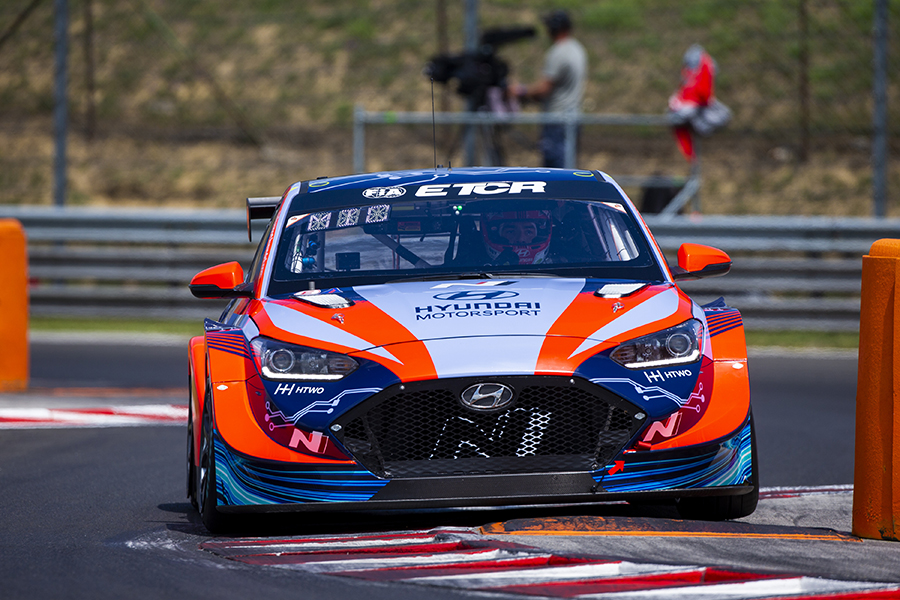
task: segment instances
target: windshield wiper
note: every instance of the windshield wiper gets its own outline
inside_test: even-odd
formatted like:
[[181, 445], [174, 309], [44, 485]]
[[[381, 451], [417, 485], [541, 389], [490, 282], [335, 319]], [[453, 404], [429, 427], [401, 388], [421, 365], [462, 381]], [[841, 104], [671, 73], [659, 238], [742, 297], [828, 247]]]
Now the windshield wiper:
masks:
[[387, 283], [433, 281], [463, 279], [481, 279], [485, 280], [494, 279], [521, 278], [558, 278], [562, 276], [560, 274], [548, 272], [509, 272], [505, 271], [497, 272], [484, 272], [445, 273], [419, 276], [415, 277], [397, 279], [388, 281]]
[[431, 281], [436, 281], [452, 279], [490, 279], [495, 278], [493, 274], [485, 272], [467, 272], [463, 273], [451, 272], [446, 273], [427, 275], [405, 278], [401, 278], [389, 281], [386, 283], [412, 282]]
[[504, 271], [491, 274], [493, 278], [558, 278], [562, 276], [554, 272], [537, 271], [539, 272], [532, 271], [512, 272]]

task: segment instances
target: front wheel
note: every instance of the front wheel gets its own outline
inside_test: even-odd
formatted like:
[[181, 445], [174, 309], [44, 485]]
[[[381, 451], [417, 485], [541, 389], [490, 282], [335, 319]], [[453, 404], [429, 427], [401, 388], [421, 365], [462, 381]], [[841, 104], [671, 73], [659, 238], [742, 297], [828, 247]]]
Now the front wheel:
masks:
[[752, 412], [750, 416], [751, 438], [751, 479], [752, 491], [742, 495], [728, 496], [691, 497], [680, 498], [676, 502], [676, 507], [680, 516], [685, 519], [716, 521], [738, 519], [752, 514], [757, 507], [759, 495], [759, 474], [755, 430]]
[[228, 518], [217, 510], [216, 471], [215, 453], [214, 449], [211, 399], [208, 393], [203, 408], [201, 431], [199, 465], [197, 472], [197, 484], [199, 511], [205, 527], [212, 533], [218, 533], [224, 531], [228, 523]]
[[187, 495], [193, 507], [199, 511], [199, 506], [197, 498], [197, 488], [196, 484], [197, 478], [196, 468], [194, 462], [194, 445], [193, 426], [191, 410], [189, 408], [187, 440]]

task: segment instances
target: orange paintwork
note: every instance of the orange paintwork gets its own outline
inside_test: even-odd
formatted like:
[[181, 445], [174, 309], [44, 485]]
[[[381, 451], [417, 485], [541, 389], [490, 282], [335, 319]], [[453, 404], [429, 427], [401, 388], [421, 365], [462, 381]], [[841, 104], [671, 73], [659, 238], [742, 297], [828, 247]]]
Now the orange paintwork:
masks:
[[[626, 311], [659, 292], [661, 286], [651, 286], [627, 298], [607, 299], [581, 293], [553, 325], [542, 347], [536, 370], [538, 375], [571, 374], [584, 360], [621, 342], [680, 323], [691, 317], [691, 303], [683, 294], [679, 294], [679, 307], [673, 315], [662, 321], [631, 330], [568, 359], [569, 355], [584, 341], [584, 331], [595, 331], [607, 323], [614, 303], [621, 303]], [[376, 355], [277, 329], [263, 310], [263, 304], [254, 300], [250, 311], [262, 334], [287, 341], [365, 357], [381, 364], [406, 381], [436, 378], [435, 369], [423, 345], [408, 330], [371, 303], [361, 302], [340, 311], [348, 330], [358, 330], [354, 323], [365, 323], [369, 332], [368, 341], [383, 346], [404, 364]], [[653, 449], [681, 447], [715, 440], [737, 429], [743, 422], [749, 409], [749, 386], [747, 380], [743, 327], [737, 327], [712, 338], [715, 356], [727, 356], [727, 360], [718, 360], [714, 363], [715, 379], [715, 398], [699, 423], [683, 433], [653, 445]], [[259, 393], [265, 393], [258, 381], [255, 364], [248, 358], [211, 349], [210, 374], [215, 397], [226, 398], [231, 408], [240, 403], [241, 411], [216, 409], [217, 418], [228, 428], [227, 442], [242, 452], [275, 460], [304, 461], [323, 460], [293, 452], [274, 442], [260, 430], [251, 413], [246, 395], [254, 388], [251, 381], [256, 381]], [[335, 310], [306, 305], [293, 300], [275, 301], [336, 327]], [[192, 340], [192, 356], [198, 378], [202, 369], [195, 364], [206, 349], [202, 337]], [[202, 398], [202, 390], [198, 384], [197, 394]], [[733, 364], [740, 364], [742, 369], [735, 369]], [[240, 402], [231, 399], [240, 395]]]
[[678, 266], [689, 272], [693, 272], [700, 271], [706, 267], [717, 264], [730, 263], [732, 259], [723, 251], [713, 247], [694, 243], [684, 243], [679, 248], [677, 254]]
[[[360, 332], [360, 323], [365, 323], [365, 339], [375, 347], [383, 347], [401, 362], [396, 362], [376, 354], [322, 341], [277, 328], [262, 310], [262, 304], [256, 304], [251, 313], [262, 334], [285, 341], [365, 358], [383, 365], [404, 381], [409, 381], [433, 378], [437, 376], [434, 365], [424, 345], [407, 329], [370, 302], [362, 302], [341, 310], [312, 306], [293, 300], [274, 302], [318, 319], [331, 326], [339, 327], [351, 332]], [[342, 315], [344, 323], [332, 319], [336, 313]]]
[[535, 375], [571, 375], [587, 358], [617, 345], [617, 342], [603, 342], [594, 347], [571, 358], [567, 358], [583, 342], [585, 338], [553, 336], [544, 340], [535, 370]]
[[347, 461], [334, 461], [324, 457], [306, 455], [277, 444], [260, 429], [253, 416], [247, 394], [251, 392], [262, 391], [262, 388], [254, 385], [254, 381], [236, 381], [227, 383], [221, 383], [212, 385], [214, 417], [217, 430], [226, 443], [239, 452], [264, 459], [295, 463], [340, 464]]
[[[591, 293], [580, 293], [564, 311], [548, 331], [548, 336], [569, 336], [583, 338], [603, 326], [618, 314], [623, 314], [635, 306], [670, 286], [667, 284], [663, 286], [648, 286], [629, 296], [615, 299], [598, 297]], [[623, 307], [614, 314], [613, 307], [617, 303]]]
[[718, 360], [747, 360], [745, 333], [742, 325], [723, 332], [711, 338], [712, 350], [712, 355]]
[[[224, 440], [233, 448], [243, 453], [262, 458], [287, 462], [331, 462], [327, 458], [310, 456], [295, 452], [276, 443], [260, 429], [251, 411], [248, 394], [253, 393], [265, 394], [254, 365], [249, 359], [226, 352], [210, 349], [209, 365], [215, 425]], [[198, 336], [191, 339], [189, 346], [194, 386], [191, 402], [194, 431], [199, 432], [204, 400], [207, 362], [207, 348], [204, 336]], [[196, 465], [200, 452], [200, 435], [194, 435], [194, 456]]]
[[[207, 366], [205, 336], [195, 336], [189, 342], [189, 365], [192, 385], [190, 391], [190, 413], [194, 432], [200, 431], [200, 426], [205, 393], [206, 371]], [[194, 450], [193, 454], [195, 465], [199, 465], [200, 441], [199, 435], [193, 435]]]
[[701, 420], [690, 429], [667, 440], [653, 445], [653, 451], [705, 443], [721, 438], [732, 433], [744, 423], [750, 410], [750, 392], [746, 360], [715, 360], [714, 365], [715, 378], [713, 388], [707, 397], [708, 407]]
[[691, 304], [679, 289], [679, 306], [675, 313], [666, 319], [635, 328], [612, 338], [569, 358], [572, 353], [581, 345], [585, 338], [609, 322], [613, 314], [613, 306], [618, 303], [623, 307], [616, 311], [624, 314], [629, 310], [663, 290], [673, 287], [669, 284], [649, 286], [630, 296], [622, 298], [601, 298], [589, 293], [579, 294], [549, 330], [538, 359], [536, 369], [536, 375], [570, 374], [583, 362], [591, 356], [627, 340], [681, 323], [692, 317]]
[[232, 261], [208, 268], [195, 275], [190, 282], [191, 286], [207, 285], [216, 287], [223, 290], [230, 290], [244, 281], [243, 269], [237, 261]]
[[209, 380], [214, 384], [221, 382], [244, 381], [256, 373], [256, 369], [255, 365], [251, 359], [228, 352], [224, 352], [213, 348], [209, 348]]

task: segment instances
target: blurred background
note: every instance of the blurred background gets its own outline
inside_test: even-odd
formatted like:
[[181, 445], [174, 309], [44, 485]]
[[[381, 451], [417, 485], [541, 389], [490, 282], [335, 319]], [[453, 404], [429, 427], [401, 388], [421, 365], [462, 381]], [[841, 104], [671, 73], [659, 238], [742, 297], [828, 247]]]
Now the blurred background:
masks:
[[[467, 5], [476, 5], [479, 27], [537, 26], [538, 35], [499, 48], [514, 80], [529, 82], [539, 77], [543, 55], [550, 43], [539, 17], [554, 7], [570, 11], [576, 36], [588, 50], [590, 71], [583, 108], [585, 113], [664, 114], [669, 96], [678, 88], [682, 55], [692, 43], [702, 44], [718, 63], [717, 97], [734, 111], [731, 125], [702, 142], [703, 212], [709, 214], [868, 216], [873, 214], [873, 137], [880, 132], [895, 146], [897, 121], [878, 131], [873, 126], [873, 72], [877, 1], [845, 0], [478, 0], [329, 0], [5, 0], [0, 11], [0, 204], [53, 205], [55, 68], [60, 26], [67, 37], [67, 205], [217, 207], [240, 208], [246, 196], [281, 194], [290, 183], [301, 179], [352, 173], [354, 107], [369, 111], [431, 111], [431, 83], [422, 70], [434, 54], [463, 51]], [[584, 127], [577, 165], [619, 175], [687, 175], [690, 170], [667, 127]], [[433, 167], [431, 124], [370, 126], [365, 136], [365, 170]], [[537, 126], [516, 125], [504, 133], [505, 164], [538, 165]], [[438, 127], [438, 163], [464, 165], [459, 126]], [[899, 216], [900, 169], [887, 163], [885, 215]], [[434, 101], [438, 111], [463, 111], [465, 102], [452, 88], [436, 84]], [[886, 1], [888, 38], [893, 44], [900, 25], [900, 0]], [[891, 68], [886, 79], [889, 113], [898, 114], [897, 68]], [[68, 6], [62, 26], [59, 19], [59, 4]]]
[[[534, 27], [537, 35], [495, 46], [496, 57], [509, 67], [508, 82], [536, 82], [550, 40], [540, 18], [558, 7], [568, 11], [590, 61], [583, 117], [640, 117], [640, 123], [583, 125], [576, 166], [605, 171], [618, 179], [638, 206], [642, 206], [649, 176], [682, 186], [696, 170], [681, 154], [665, 118], [669, 97], [679, 89], [683, 54], [693, 44], [701, 44], [717, 62], [716, 97], [733, 111], [731, 123], [700, 142], [700, 195], [684, 207], [684, 215], [648, 215], [647, 222], [670, 260], [681, 242], [706, 243], [726, 250], [735, 261], [730, 276], [684, 284], [700, 303], [722, 296], [742, 311], [750, 335], [779, 335], [771, 342], [755, 336], [750, 343], [857, 346], [859, 321], [861, 258], [878, 238], [900, 238], [900, 168], [886, 158], [897, 150], [898, 112], [898, 71], [888, 60], [900, 26], [900, 0], [292, 0], [6, 0], [0, 3], [0, 216], [19, 219], [27, 234], [31, 327], [59, 327], [51, 319], [90, 318], [89, 327], [149, 327], [164, 331], [166, 320], [216, 317], [226, 302], [196, 300], [185, 285], [201, 269], [233, 259], [248, 264], [262, 230], [248, 243], [244, 209], [246, 197], [280, 195], [294, 181], [368, 171], [484, 163], [466, 145], [463, 125], [431, 125], [432, 84], [424, 70], [436, 55], [457, 55], [493, 28]], [[541, 165], [537, 123], [501, 126], [503, 165]], [[433, 85], [435, 111], [456, 118], [466, 110], [468, 99], [456, 93], [459, 77]], [[532, 104], [520, 116], [540, 117]]]

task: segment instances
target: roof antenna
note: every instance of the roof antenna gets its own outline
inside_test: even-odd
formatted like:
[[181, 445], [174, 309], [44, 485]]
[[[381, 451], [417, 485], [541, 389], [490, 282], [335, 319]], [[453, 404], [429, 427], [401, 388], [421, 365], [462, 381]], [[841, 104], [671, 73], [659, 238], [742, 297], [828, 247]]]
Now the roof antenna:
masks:
[[433, 138], [434, 160], [435, 170], [437, 170], [436, 149], [436, 135], [435, 114], [434, 91], [434, 80], [431, 76], [431, 89], [432, 109], [433, 131]]

